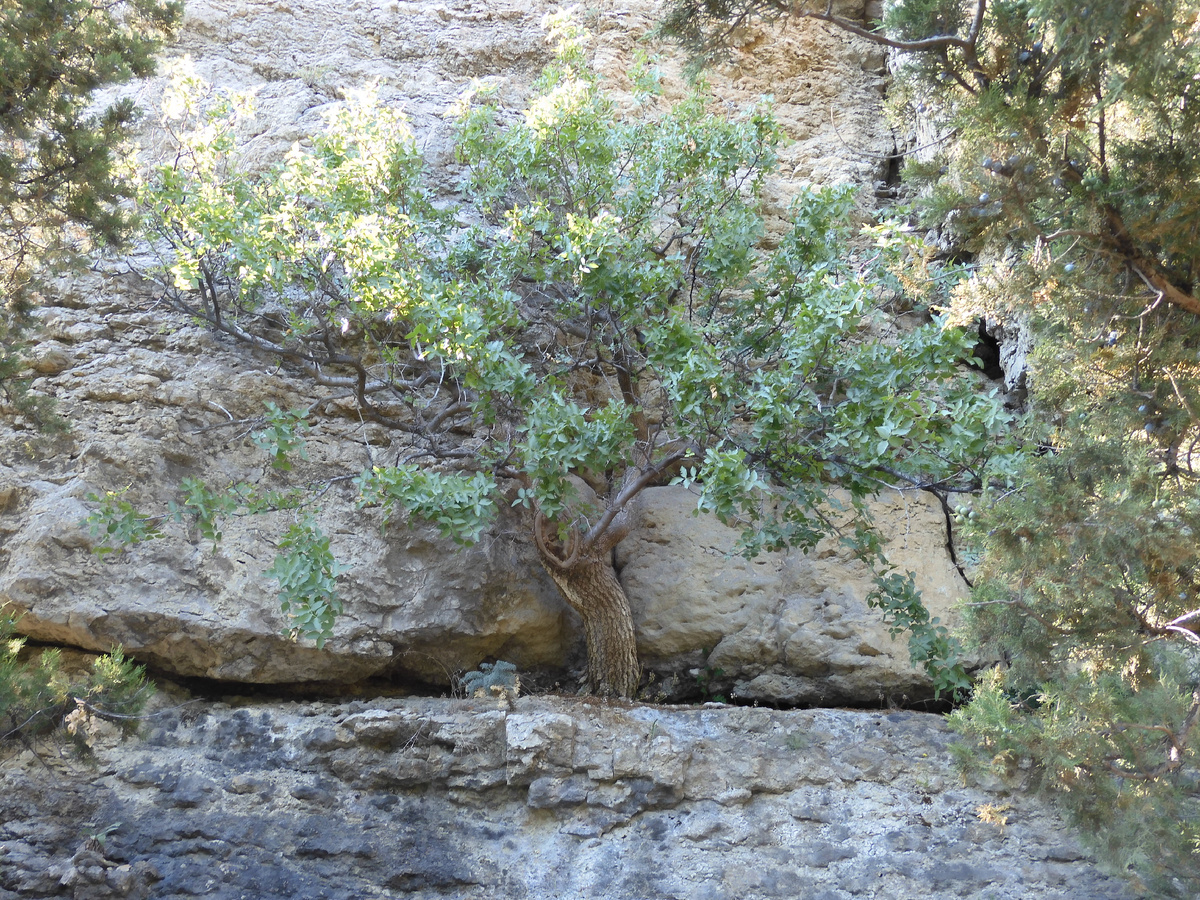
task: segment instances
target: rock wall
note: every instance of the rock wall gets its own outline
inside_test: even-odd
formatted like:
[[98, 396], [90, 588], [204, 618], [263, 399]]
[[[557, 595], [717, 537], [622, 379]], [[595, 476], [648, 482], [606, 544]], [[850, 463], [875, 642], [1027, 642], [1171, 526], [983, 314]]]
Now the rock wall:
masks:
[[[502, 522], [480, 546], [462, 551], [424, 530], [379, 530], [379, 518], [356, 509], [348, 477], [401, 452], [386, 431], [361, 424], [349, 409], [319, 423], [295, 479], [327, 484], [317, 520], [350, 570], [341, 581], [347, 611], [324, 651], [285, 640], [273, 581], [264, 577], [289, 514], [226, 522], [223, 543], [212, 549], [179, 528], [110, 562], [92, 556], [96, 541], [81, 523], [89, 512], [88, 495], [117, 490], [146, 511], [162, 510], [183, 476], [199, 476], [215, 486], [244, 479], [264, 487], [284, 486], [247, 438], [267, 400], [286, 408], [309, 405], [324, 395], [274, 361], [225, 342], [172, 312], [135, 270], [145, 261], [135, 254], [58, 284], [40, 312], [44, 331], [35, 353], [36, 387], [57, 397], [72, 433], [53, 442], [0, 421], [0, 600], [24, 615], [20, 628], [35, 639], [103, 651], [116, 643], [164, 673], [255, 683], [353, 681], [373, 675], [402, 675], [440, 683], [490, 657], [507, 658], [526, 670], [564, 671], [580, 658], [579, 630], [514, 522]], [[455, 173], [444, 112], [473, 78], [493, 81], [506, 101], [519, 105], [548, 55], [540, 20], [553, 5], [533, 2], [365, 2], [193, 0], [159, 77], [125, 88], [147, 110], [143, 162], [165, 153], [156, 121], [167, 70], [184, 59], [218, 88], [251, 92], [256, 102], [251, 158], [267, 162], [320, 125], [322, 112], [367, 82], [411, 117], [435, 183], [449, 190]], [[661, 490], [645, 501], [642, 528], [621, 548], [621, 566], [636, 610], [642, 653], [661, 673], [662, 697], [679, 696], [701, 673], [722, 671], [725, 689], [747, 698], [802, 702], [900, 700], [929, 690], [865, 604], [865, 575], [830, 549], [812, 558], [764, 558], [751, 565], [727, 556], [733, 536], [714, 521], [690, 518], [690, 498]], [[884, 57], [867, 41], [803, 20], [741, 32], [731, 62], [713, 74], [715, 95], [734, 113], [773, 93], [776, 113], [789, 137], [771, 201], [779, 214], [802, 181], [871, 183], [894, 142], [881, 113]], [[882, 501], [898, 560], [917, 570], [936, 614], [947, 616], [963, 587], [947, 555], [941, 513], [916, 496]], [[619, 98], [627, 96], [630, 59], [657, 14], [651, 2], [604, 0], [580, 13], [593, 32], [593, 55]], [[680, 61], [667, 47], [659, 50], [668, 94], [681, 94]]]
[[144, 742], [125, 744], [100, 736], [90, 766], [46, 752], [40, 761], [27, 751], [0, 769], [0, 900], [11, 898], [347, 898], [375, 897], [570, 900], [800, 900], [1133, 900], [1124, 883], [1104, 876], [1043, 803], [996, 788], [964, 787], [949, 767], [945, 726], [939, 718], [919, 713], [783, 712], [749, 708], [628, 706], [545, 698], [521, 698], [509, 709], [484, 701], [386, 700], [350, 704], [190, 705], [157, 714]]
[[[273, 477], [244, 438], [213, 449], [212, 433], [231, 430], [203, 406], [205, 374], [187, 375], [188, 361], [203, 357], [203, 372], [231, 381], [207, 397], [249, 419], [264, 399], [297, 399], [273, 380], [239, 370], [237, 351], [215, 346], [202, 356], [158, 354], [157, 364], [184, 376], [152, 388], [156, 396], [185, 392], [181, 417], [126, 395], [73, 457], [83, 463], [24, 482], [19, 466], [0, 471], [7, 524], [0, 588], [6, 601], [24, 613], [21, 629], [40, 640], [99, 650], [118, 644], [164, 673], [255, 683], [345, 681], [399, 673], [439, 683], [489, 657], [510, 659], [525, 671], [562, 668], [579, 652], [579, 630], [515, 523], [504, 523], [476, 548], [459, 549], [426, 530], [395, 526], [381, 534], [377, 516], [356, 509], [349, 486], [335, 486], [321, 502], [320, 522], [349, 571], [340, 582], [347, 609], [324, 651], [285, 639], [274, 583], [263, 574], [272, 562], [270, 538], [284, 531], [288, 513], [225, 523], [223, 541], [214, 548], [177, 529], [161, 540], [139, 545], [116, 558], [100, 559], [91, 553], [97, 542], [84, 524], [90, 491], [133, 485], [141, 505], [162, 508], [173, 485], [187, 473], [271, 483]], [[749, 699], [790, 703], [902, 701], [924, 695], [928, 688], [864, 599], [872, 587], [868, 573], [831, 542], [813, 554], [765, 554], [751, 562], [732, 553], [737, 534], [708, 516], [694, 516], [695, 498], [680, 487], [648, 490], [637, 527], [618, 549], [618, 569], [632, 602], [643, 661], [662, 676], [654, 694], [668, 698], [688, 693], [702, 671], [722, 670], [708, 687]], [[876, 504], [882, 526], [893, 535], [889, 551], [897, 565], [916, 570], [930, 608], [945, 617], [965, 589], [945, 549], [945, 523], [940, 508], [920, 496], [894, 496]], [[355, 472], [356, 436], [325, 423], [300, 474], [320, 480], [320, 470]], [[95, 371], [107, 373], [140, 357], [97, 354]], [[180, 329], [173, 340], [216, 343], [199, 329]]]
[[[701, 678], [708, 693], [725, 693], [743, 700], [788, 704], [903, 703], [928, 695], [926, 676], [911, 668], [906, 641], [891, 639], [878, 611], [869, 608], [865, 599], [874, 587], [871, 573], [834, 539], [825, 540], [813, 553], [763, 554], [751, 561], [733, 553], [738, 533], [708, 516], [694, 516], [695, 498], [679, 487], [650, 489], [637, 528], [617, 549], [618, 572], [633, 604], [642, 660], [673, 683]], [[948, 619], [967, 589], [946, 548], [946, 519], [936, 500], [922, 495], [882, 494], [872, 506], [878, 525], [889, 536], [888, 557], [900, 569], [917, 573], [923, 598], [933, 614]]]
[[[0, 749], [0, 899], [151, 897], [675, 898], [1125, 900], [1129, 890], [1102, 875], [1047, 806], [996, 786], [962, 788], [949, 764], [945, 725], [925, 714], [642, 706], [524, 697], [509, 708], [481, 701], [377, 699], [336, 703], [159, 701], [138, 742], [121, 742], [99, 724], [83, 762], [54, 743]], [[90, 493], [121, 489], [144, 509], [162, 508], [183, 476], [278, 485], [247, 437], [268, 399], [288, 409], [320, 399], [302, 379], [175, 316], [122, 259], [58, 284], [43, 307], [35, 386], [56, 396], [72, 432], [50, 440], [0, 416], [0, 601], [25, 614], [20, 627], [38, 640], [106, 651], [115, 642], [162, 672], [248, 683], [356, 681], [370, 675], [402, 675], [440, 682], [490, 656], [565, 679], [581, 654], [579, 631], [514, 522], [501, 522], [478, 547], [462, 551], [419, 529], [379, 530], [377, 517], [355, 509], [347, 477], [395, 452], [388, 434], [337, 415], [321, 421], [295, 478], [327, 483], [318, 518], [349, 571], [342, 581], [347, 610], [325, 650], [286, 641], [273, 583], [263, 577], [287, 515], [227, 522], [215, 549], [179, 529], [109, 562], [90, 554], [96, 542], [83, 525]], [[830, 545], [809, 556], [730, 557], [734, 534], [692, 511], [687, 492], [660, 488], [647, 494], [640, 525], [619, 549], [618, 566], [634, 605], [643, 660], [660, 674], [650, 693], [666, 698], [698, 687], [771, 703], [906, 701], [929, 690], [865, 604], [865, 574]], [[179, 41], [167, 52], [221, 87], [254, 92], [254, 157], [266, 163], [319, 125], [321, 111], [368, 81], [411, 116], [437, 181], [448, 187], [454, 176], [443, 110], [473, 77], [493, 80], [506, 100], [518, 105], [547, 55], [538, 21], [551, 5], [523, 0], [261, 0], [191, 0]], [[741, 32], [731, 62], [712, 76], [716, 93], [734, 111], [768, 93], [790, 138], [774, 188], [776, 214], [800, 181], [874, 183], [895, 143], [881, 114], [884, 57], [867, 43], [808, 21]], [[893, 561], [917, 571], [929, 605], [945, 616], [964, 589], [946, 549], [945, 522], [938, 507], [910, 494], [879, 501]], [[599, 66], [622, 92], [631, 53], [656, 16], [653, 2], [601, 0], [585, 8]], [[146, 161], [163, 151], [154, 123], [165, 75], [130, 89], [147, 111]], [[680, 92], [679, 59], [665, 55], [669, 91]]]

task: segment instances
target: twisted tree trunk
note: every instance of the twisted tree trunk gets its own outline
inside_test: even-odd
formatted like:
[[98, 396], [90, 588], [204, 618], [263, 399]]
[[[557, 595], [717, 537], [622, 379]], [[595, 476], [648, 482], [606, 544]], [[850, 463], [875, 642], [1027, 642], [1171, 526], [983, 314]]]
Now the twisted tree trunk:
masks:
[[[602, 696], [634, 698], [640, 679], [635, 630], [629, 600], [612, 564], [612, 551], [630, 531], [641, 492], [672, 467], [696, 455], [694, 446], [688, 444], [676, 446], [651, 465], [628, 468], [617, 491], [604, 502], [594, 504], [602, 510], [596, 518], [569, 512], [569, 524], [552, 521], [536, 508], [532, 515], [532, 533], [541, 562], [569, 606], [582, 617], [588, 657], [588, 680], [591, 691]], [[594, 502], [595, 494], [581, 482], [580, 491]]]
[[629, 601], [612, 565], [610, 551], [587, 553], [571, 553], [566, 559], [558, 558], [553, 549], [538, 541], [538, 547], [543, 565], [569, 606], [579, 614], [583, 622], [588, 660], [588, 680], [591, 691], [597, 695], [631, 698], [635, 695], [640, 677], [633, 620]]

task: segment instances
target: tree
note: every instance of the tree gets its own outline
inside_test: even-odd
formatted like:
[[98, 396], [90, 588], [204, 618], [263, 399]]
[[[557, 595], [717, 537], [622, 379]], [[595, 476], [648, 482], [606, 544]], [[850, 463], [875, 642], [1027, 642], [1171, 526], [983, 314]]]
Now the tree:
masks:
[[1087, 823], [1102, 826], [1106, 850], [1168, 894], [1194, 895], [1200, 822], [1194, 742], [1200, 711], [1200, 599], [1195, 534], [1200, 503], [1194, 454], [1200, 435], [1200, 321], [1200, 160], [1195, 137], [1200, 131], [1200, 6], [1195, 0], [1067, 2], [1060, 0], [976, 0], [961, 4], [912, 0], [891, 5], [877, 33], [843, 20], [817, 4], [675, 2], [667, 22], [701, 53], [715, 49], [728, 23], [791, 9], [906, 52], [896, 88], [897, 100], [936, 116], [947, 137], [932, 159], [906, 166], [906, 179], [927, 192], [919, 203], [925, 224], [949, 236], [960, 259], [975, 260], [975, 274], [955, 293], [953, 317], [1023, 318], [1034, 331], [1038, 345], [1031, 369], [1031, 410], [1022, 435], [1032, 449], [1014, 489], [985, 493], [969, 514], [982, 563], [968, 623], [977, 647], [1007, 664], [979, 686], [975, 700], [955, 717], [960, 727], [978, 737], [1001, 769], [1026, 773], [1060, 795]]
[[182, 5], [174, 0], [132, 0], [119, 4], [77, 0], [4, 0], [0, 5], [0, 389], [15, 408], [41, 425], [52, 421], [45, 399], [28, 394], [21, 349], [39, 273], [53, 269], [95, 244], [116, 244], [129, 234], [134, 220], [125, 202], [133, 190], [119, 172], [119, 159], [114, 151], [127, 137], [136, 113], [131, 100], [120, 100], [98, 113], [88, 110], [96, 89], [152, 73], [154, 52], [181, 15]]
[[[878, 311], [869, 268], [848, 262], [850, 189], [811, 190], [796, 204], [791, 227], [766, 250], [759, 190], [775, 159], [778, 130], [764, 109], [733, 122], [708, 113], [703, 91], [671, 107], [656, 98], [649, 70], [637, 76], [646, 90], [638, 114], [622, 119], [585, 64], [584, 33], [562, 15], [549, 20], [558, 51], [523, 117], [501, 110], [479, 85], [462, 98], [456, 115], [465, 205], [436, 203], [424, 184], [421, 159], [403, 117], [366, 94], [334, 113], [326, 130], [262, 178], [240, 170], [233, 127], [239, 104], [225, 97], [204, 110], [199, 83], [186, 77], [170, 105], [182, 150], [151, 179], [142, 201], [165, 262], [162, 276], [175, 303], [220, 331], [302, 370], [333, 392], [312, 414], [352, 397], [357, 416], [388, 426], [404, 439], [395, 464], [373, 466], [358, 478], [362, 502], [436, 525], [461, 543], [478, 539], [502, 502], [521, 509], [544, 567], [584, 624], [590, 685], [598, 693], [632, 697], [640, 674], [630, 605], [612, 565], [612, 550], [629, 531], [639, 494], [648, 486], [676, 480], [697, 486], [700, 506], [745, 527], [744, 550], [811, 546], [840, 528], [873, 563], [879, 548], [868, 527], [865, 498], [887, 483], [965, 490], [980, 483], [1007, 417], [995, 400], [978, 396], [956, 367], [966, 352], [965, 335], [936, 321], [899, 331]], [[882, 227], [873, 233], [877, 271], [900, 270], [908, 246], [900, 233]], [[945, 635], [928, 617], [918, 625], [932, 639]], [[286, 600], [293, 611], [310, 612], [301, 593]], [[881, 599], [905, 579], [881, 581]]]
[[21, 740], [65, 725], [82, 750], [93, 740], [91, 730], [97, 717], [113, 719], [126, 726], [134, 721], [152, 695], [153, 689], [146, 678], [145, 670], [127, 660], [119, 649], [95, 659], [87, 679], [72, 679], [65, 673], [58, 649], [44, 650], [33, 661], [21, 658], [25, 640], [15, 636], [16, 619], [0, 612], [0, 747], [8, 740]]

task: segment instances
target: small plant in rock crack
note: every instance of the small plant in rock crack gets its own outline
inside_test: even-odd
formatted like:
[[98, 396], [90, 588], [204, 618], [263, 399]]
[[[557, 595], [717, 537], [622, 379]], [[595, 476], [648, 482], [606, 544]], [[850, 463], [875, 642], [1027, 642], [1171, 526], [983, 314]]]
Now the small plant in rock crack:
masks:
[[73, 677], [65, 670], [58, 649], [46, 650], [30, 659], [24, 656], [25, 638], [16, 633], [17, 618], [0, 609], [0, 746], [9, 739], [47, 733], [64, 724], [80, 750], [86, 753], [90, 746], [91, 730], [98, 718], [113, 721], [125, 731], [131, 731], [139, 721], [138, 717], [154, 690], [146, 677], [145, 669], [126, 658], [120, 648], [114, 648], [111, 653], [97, 658], [87, 676]]
[[[319, 488], [313, 485], [276, 490], [244, 481], [215, 488], [199, 478], [189, 477], [181, 480], [178, 499], [168, 502], [166, 515], [144, 515], [124, 498], [126, 490], [88, 495], [88, 500], [98, 506], [83, 522], [98, 541], [93, 551], [97, 556], [117, 555], [128, 546], [164, 537], [163, 525], [180, 522], [211, 543], [214, 553], [223, 536], [221, 523], [229, 517], [256, 516], [296, 509], [311, 503]], [[331, 636], [334, 622], [343, 609], [336, 582], [346, 568], [334, 559], [329, 538], [317, 526], [310, 504], [274, 545], [279, 552], [265, 576], [278, 580], [280, 609], [289, 618], [284, 633], [293, 640], [311, 639], [320, 650]], [[271, 469], [284, 473], [292, 469], [291, 456], [307, 459], [304, 434], [309, 427], [302, 409], [283, 411], [273, 402], [266, 403], [265, 427], [250, 434], [253, 443], [269, 455]]]
[[[703, 702], [727, 703], [727, 698], [724, 694], [714, 693], [714, 684], [724, 678], [725, 673], [722, 668], [705, 665], [703, 669], [694, 670], [697, 686], [700, 692]], [[706, 656], [708, 652], [706, 648], [704, 652]]]
[[122, 827], [123, 823], [116, 822], [104, 828], [89, 827], [84, 833], [85, 837], [84, 847], [95, 852], [104, 853], [106, 843], [109, 836], [117, 831]]
[[485, 698], [491, 696], [511, 702], [516, 699], [520, 691], [520, 677], [514, 664], [501, 660], [494, 663], [481, 663], [478, 669], [467, 673], [459, 679], [460, 686], [466, 695], [473, 698]]

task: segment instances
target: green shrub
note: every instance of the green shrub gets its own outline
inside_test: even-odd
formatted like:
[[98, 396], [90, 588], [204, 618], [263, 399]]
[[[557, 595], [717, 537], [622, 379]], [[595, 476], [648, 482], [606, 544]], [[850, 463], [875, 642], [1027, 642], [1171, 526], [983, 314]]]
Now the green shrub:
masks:
[[49, 732], [65, 724], [79, 744], [87, 745], [91, 725], [96, 718], [115, 720], [125, 730], [131, 730], [153, 691], [144, 669], [126, 658], [119, 648], [94, 660], [89, 674], [83, 679], [72, 680], [63, 669], [60, 652], [55, 649], [46, 650], [32, 659], [22, 659], [25, 639], [15, 634], [16, 619], [7, 613], [0, 613], [0, 742]]

